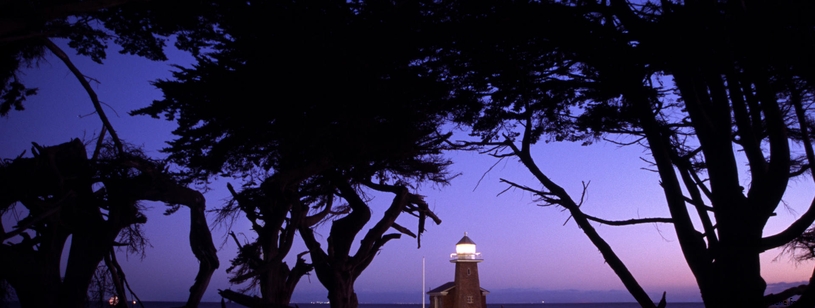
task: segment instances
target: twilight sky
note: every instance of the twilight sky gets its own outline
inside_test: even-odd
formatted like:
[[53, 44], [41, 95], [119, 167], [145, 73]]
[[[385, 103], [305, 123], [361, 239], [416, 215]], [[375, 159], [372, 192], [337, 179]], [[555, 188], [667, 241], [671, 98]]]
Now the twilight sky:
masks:
[[[451, 171], [462, 174], [446, 187], [421, 186], [419, 191], [443, 221], [441, 225], [428, 225], [420, 250], [415, 240], [407, 237], [389, 242], [357, 281], [356, 288], [361, 302], [421, 302], [422, 278], [422, 258], [426, 258], [427, 290], [452, 280], [454, 265], [447, 260], [465, 231], [470, 233], [485, 261], [478, 265], [482, 287], [491, 291], [487, 302], [576, 301], [633, 301], [596, 249], [572, 220], [567, 222], [568, 214], [555, 207], [537, 207], [529, 194], [518, 190], [504, 191], [507, 187], [498, 181], [502, 178], [539, 188], [532, 176], [514, 159], [504, 159], [487, 173], [497, 159], [472, 153], [448, 153], [454, 162]], [[621, 147], [607, 142], [586, 147], [570, 143], [537, 144], [533, 149], [535, 159], [546, 174], [578, 199], [584, 181], [590, 183], [583, 209], [589, 214], [607, 219], [625, 219], [639, 217], [669, 217], [656, 173], [644, 170], [648, 153], [640, 146]], [[25, 70], [22, 77], [27, 86], [40, 88], [39, 94], [28, 99], [23, 112], [11, 112], [7, 118], [0, 118], [0, 158], [14, 158], [36, 142], [42, 145], [56, 145], [77, 137], [90, 143], [100, 130], [101, 124], [86, 93], [61, 61], [49, 55], [36, 66]], [[174, 123], [145, 117], [129, 117], [127, 112], [147, 105], [162, 94], [148, 83], [152, 80], [170, 77], [171, 64], [188, 65], [192, 58], [178, 52], [170, 52], [168, 62], [153, 62], [137, 57], [119, 55], [114, 46], [103, 66], [74, 54], [63, 42], [58, 42], [84, 74], [98, 80], [94, 87], [120, 137], [130, 143], [140, 146], [152, 157], [164, 157], [159, 151], [170, 138]], [[197, 263], [188, 246], [189, 212], [185, 207], [170, 216], [163, 216], [164, 204], [151, 202], [145, 229], [152, 245], [144, 259], [121, 252], [120, 259], [132, 287], [143, 300], [184, 301], [197, 270]], [[612, 246], [654, 300], [664, 291], [668, 291], [668, 301], [698, 301], [699, 297], [691, 273], [682, 257], [672, 226], [663, 223], [621, 227], [595, 225], [599, 232]], [[807, 280], [815, 263], [796, 263], [778, 250], [771, 250], [762, 255], [762, 274], [770, 286]], [[780, 207], [765, 230], [765, 235], [777, 233], [807, 208], [813, 196], [813, 182], [793, 181], [784, 200], [788, 208]], [[226, 237], [225, 226], [211, 226], [221, 262], [203, 301], [218, 301], [217, 289], [230, 288], [225, 271], [236, 252], [235, 244]], [[313, 274], [302, 279], [293, 297], [293, 302], [324, 301], [327, 293]], [[227, 178], [212, 182], [211, 190], [205, 194], [209, 209], [222, 205], [228, 196], [225, 186]], [[391, 197], [387, 195], [372, 195], [374, 219], [386, 209]], [[232, 228], [240, 237], [250, 239], [253, 235], [241, 215]], [[412, 216], [404, 215], [397, 222], [415, 231], [417, 225]], [[293, 263], [294, 255], [307, 249], [299, 241], [292, 250], [289, 263]], [[324, 224], [316, 233], [327, 237], [329, 224]]]

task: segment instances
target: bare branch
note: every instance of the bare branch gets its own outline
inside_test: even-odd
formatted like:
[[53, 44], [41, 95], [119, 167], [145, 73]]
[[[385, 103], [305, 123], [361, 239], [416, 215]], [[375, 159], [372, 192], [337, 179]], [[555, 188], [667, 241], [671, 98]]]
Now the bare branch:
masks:
[[491, 154], [487, 154], [492, 157], [502, 159], [508, 157], [512, 157], [517, 156], [516, 154], [512, 153], [508, 153], [500, 154], [495, 153]]
[[712, 193], [709, 188], [705, 185], [704, 184], [705, 180], [704, 182], [698, 175], [698, 173], [692, 170], [688, 170], [691, 172], [689, 172], [691, 176], [696, 184], [696, 185], [705, 195], [708, 199], [712, 199]]
[[366, 254], [363, 259], [361, 259], [358, 265], [354, 271], [354, 275], [358, 276], [364, 268], [365, 269], [372, 262], [376, 252], [378, 252], [388, 241], [401, 238], [401, 234], [397, 233], [388, 234], [384, 235], [373, 244], [371, 251], [373, 253]]
[[581, 207], [584, 202], [585, 198], [587, 194], [588, 184], [589, 186], [590, 182], [589, 183], [583, 182], [581, 182], [583, 187], [582, 188], [581, 196], [579, 201], [577, 205], [577, 207]]
[[406, 228], [394, 222], [391, 227], [397, 230], [403, 234], [407, 235], [413, 238], [417, 238], [417, 237], [413, 232]]
[[638, 138], [634, 141], [625, 143], [623, 142], [615, 141], [608, 138], [603, 138], [604, 141], [621, 146], [628, 146], [638, 144], [645, 139], [644, 135], [643, 137]]
[[692, 205], [696, 207], [699, 207], [711, 212], [714, 212], [714, 208], [710, 206], [697, 202], [690, 198], [685, 196], [686, 197], [683, 197], [687, 203]]
[[106, 127], [103, 123], [100, 133], [100, 134], [97, 140], [96, 146], [92, 155], [91, 160], [94, 161], [98, 158], [101, 151], [104, 143], [104, 139], [106, 132]]
[[789, 175], [791, 178], [799, 176], [805, 173], [806, 172], [811, 170], [811, 168], [810, 164], [802, 164], [799, 169], [792, 171]]
[[328, 196], [322, 206], [324, 207], [323, 210], [314, 215], [305, 217], [303, 223], [307, 227], [311, 227], [319, 223], [325, 219], [329, 214], [343, 214], [348, 212], [346, 211], [340, 213], [336, 213], [332, 212], [333, 200], [333, 196]]
[[553, 196], [554, 194], [547, 192], [539, 190], [534, 189], [530, 187], [523, 185], [501, 178], [500, 181], [506, 183], [515, 188], [518, 188], [541, 196], [546, 195]]
[[235, 241], [236, 245], [237, 246], [239, 250], [244, 246], [242, 245], [241, 245], [234, 232], [230, 231], [229, 234], [233, 239]]
[[801, 234], [811, 225], [813, 220], [815, 220], [815, 198], [813, 198], [812, 202], [805, 213], [781, 232], [774, 235], [762, 238], [762, 242], [760, 247], [761, 251], [765, 251], [774, 248], [782, 246]]
[[62, 50], [48, 38], [41, 39], [42, 41], [47, 48], [65, 64], [81, 84], [88, 94], [98, 115], [110, 134], [119, 153], [124, 153], [122, 143], [112, 126], [102, 108], [100, 101], [85, 77], [71, 61], [67, 54]]
[[614, 220], [607, 220], [596, 217], [583, 213], [586, 218], [593, 221], [607, 225], [616, 226], [620, 226], [640, 224], [649, 223], [673, 223], [673, 219], [669, 218], [647, 218], [633, 219], [613, 221]]
[[75, 196], [74, 191], [70, 191], [59, 200], [49, 209], [32, 219], [27, 221], [23, 224], [18, 226], [13, 230], [7, 233], [4, 233], [0, 239], [0, 243], [15, 236], [20, 234], [30, 227], [46, 218], [59, 212], [62, 204], [67, 198]]

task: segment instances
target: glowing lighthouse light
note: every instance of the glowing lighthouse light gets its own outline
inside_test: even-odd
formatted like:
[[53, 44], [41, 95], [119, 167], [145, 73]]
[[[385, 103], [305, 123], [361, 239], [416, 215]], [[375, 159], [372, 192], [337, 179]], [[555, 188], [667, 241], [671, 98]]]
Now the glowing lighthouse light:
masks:
[[457, 260], [481, 260], [480, 253], [476, 251], [476, 246], [474, 242], [468, 237], [466, 231], [464, 236], [456, 245], [456, 252], [453, 254], [451, 254], [451, 262]]

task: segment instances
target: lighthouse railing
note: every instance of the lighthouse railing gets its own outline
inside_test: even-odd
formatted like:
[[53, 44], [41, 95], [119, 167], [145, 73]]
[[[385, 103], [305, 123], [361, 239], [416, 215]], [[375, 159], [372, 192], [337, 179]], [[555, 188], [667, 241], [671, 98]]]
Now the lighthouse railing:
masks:
[[480, 251], [475, 253], [459, 254], [455, 253], [451, 253], [450, 258], [452, 260], [482, 260]]

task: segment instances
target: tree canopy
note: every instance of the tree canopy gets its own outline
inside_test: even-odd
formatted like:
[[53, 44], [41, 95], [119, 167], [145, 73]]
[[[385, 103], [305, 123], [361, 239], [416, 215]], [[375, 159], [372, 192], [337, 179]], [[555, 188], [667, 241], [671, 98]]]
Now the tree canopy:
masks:
[[[549, 2], [506, 2], [484, 5], [460, 3], [453, 13], [468, 12], [450, 23], [455, 30], [461, 21], [495, 29], [495, 35], [473, 36], [452, 32], [443, 62], [458, 86], [482, 93], [483, 110], [473, 118], [464, 120], [482, 140], [468, 145], [490, 148], [497, 157], [517, 156], [544, 187], [543, 191], [504, 179], [510, 185], [539, 195], [541, 202], [565, 207], [642, 306], [654, 305], [610, 247], [592, 228], [590, 221], [616, 225], [659, 222], [672, 223], [685, 258], [698, 283], [703, 300], [708, 307], [764, 307], [763, 295], [766, 285], [760, 274], [759, 253], [784, 244], [801, 234], [815, 219], [813, 207], [781, 233], [764, 237], [763, 229], [780, 203], [790, 179], [812, 170], [811, 74], [813, 43], [812, 4], [789, 1], [668, 1], [635, 3], [627, 1], [553, 1]], [[580, 203], [553, 181], [535, 162], [530, 145], [540, 141], [580, 140], [586, 143], [621, 135], [634, 137], [634, 143], [648, 147], [665, 195], [671, 218], [634, 219], [620, 222], [603, 220], [581, 212]], [[738, 160], [748, 163], [747, 170], [738, 167]], [[690, 216], [697, 215], [698, 224]]]
[[[164, 48], [170, 34], [175, 36], [176, 47], [196, 53], [202, 41], [186, 29], [196, 29], [195, 35], [203, 35], [213, 28], [202, 16], [209, 6], [199, 5], [197, 1], [177, 1], [167, 2], [145, 1], [94, 0], [87, 1], [3, 1], [0, 5], [0, 116], [6, 116], [12, 109], [23, 110], [26, 97], [36, 94], [37, 89], [27, 87], [18, 75], [22, 69], [36, 65], [49, 51], [65, 64], [86, 90], [103, 126], [91, 155], [86, 154], [86, 144], [78, 140], [55, 146], [43, 147], [36, 145], [32, 148], [33, 158], [20, 157], [4, 161], [0, 167], [0, 176], [7, 185], [2, 192], [4, 202], [0, 206], [0, 213], [11, 213], [19, 203], [29, 213], [8, 232], [1, 227], [3, 258], [0, 280], [14, 288], [18, 298], [25, 307], [57, 306], [66, 307], [85, 307], [90, 282], [100, 262], [104, 261], [106, 272], [113, 281], [116, 293], [124, 306], [126, 297], [124, 274], [116, 261], [114, 246], [143, 243], [140, 226], [146, 219], [139, 204], [140, 200], [163, 201], [176, 207], [183, 205], [191, 208], [191, 247], [199, 262], [199, 273], [190, 291], [187, 306], [197, 306], [218, 263], [205, 215], [205, 200], [200, 193], [181, 185], [164, 169], [164, 165], [127, 146], [118, 136], [103, 111], [99, 100], [84, 74], [72, 62], [69, 56], [51, 39], [65, 39], [69, 47], [99, 63], [105, 58], [108, 45], [111, 41], [121, 48], [120, 53], [133, 54], [152, 60], [165, 60]], [[60, 276], [59, 265], [63, 258], [68, 259], [64, 277]], [[63, 255], [63, 247], [70, 235], [71, 247], [68, 255]], [[106, 134], [111, 137], [112, 145], [105, 142]]]
[[[224, 210], [244, 212], [258, 234], [257, 242], [244, 247], [259, 247], [255, 259], [241, 253], [238, 279], [258, 275], [263, 304], [288, 305], [288, 298], [273, 290], [273, 272], [290, 248], [294, 230], [310, 234], [309, 226], [330, 213], [342, 217], [334, 221], [326, 254], [312, 236], [304, 235], [318, 279], [329, 289], [329, 300], [337, 307], [355, 307], [357, 303], [352, 284], [385, 242], [399, 236], [384, 234], [391, 227], [417, 238], [424, 230], [424, 220], [429, 217], [440, 223], [420, 197], [408, 189], [421, 182], [447, 183], [449, 161], [440, 155], [448, 136], [440, 127], [461, 102], [441, 80], [436, 72], [420, 64], [429, 51], [424, 48], [433, 2], [404, 2], [362, 1], [321, 3], [248, 1], [222, 4], [216, 11], [221, 37], [213, 40], [211, 51], [198, 55], [192, 68], [178, 67], [173, 79], [155, 82], [165, 98], [133, 113], [162, 116], [179, 124], [166, 151], [172, 161], [189, 169], [189, 180], [205, 181], [215, 174], [245, 178], [244, 192], [233, 191], [236, 203]], [[395, 194], [391, 207], [375, 227], [365, 235], [363, 247], [351, 256], [351, 243], [372, 215], [363, 194], [364, 188]], [[397, 217], [405, 211], [419, 217], [418, 233], [394, 223]], [[278, 278], [297, 272], [285, 266]], [[332, 209], [335, 199], [348, 203]], [[249, 260], [263, 265], [244, 267]], [[316, 210], [313, 216], [303, 214], [311, 208]]]
[[202, 47], [203, 37], [213, 32], [212, 24], [202, 16], [211, 7], [196, 1], [144, 1], [122, 0], [94, 0], [88, 1], [3, 1], [0, 5], [0, 71], [0, 115], [4, 116], [12, 109], [23, 110], [26, 97], [36, 94], [37, 88], [28, 88], [18, 74], [21, 69], [32, 66], [44, 56], [48, 40], [65, 38], [78, 55], [90, 57], [94, 61], [100, 63], [105, 59], [108, 45], [111, 41], [120, 47], [119, 53], [137, 55], [152, 60], [166, 60], [164, 49], [170, 36], [176, 36], [176, 48], [196, 52]]
[[[17, 298], [24, 307], [58, 306], [67, 307], [86, 307], [89, 285], [98, 265], [103, 260], [123, 306], [127, 298], [125, 275], [116, 260], [115, 247], [126, 245], [131, 252], [141, 251], [146, 242], [141, 233], [141, 226], [146, 220], [140, 201], [160, 201], [177, 206], [183, 205], [191, 208], [191, 226], [190, 239], [193, 252], [201, 263], [199, 274], [191, 289], [187, 305], [191, 307], [198, 305], [214, 270], [218, 267], [218, 261], [204, 214], [205, 200], [201, 193], [178, 184], [176, 180], [164, 172], [162, 163], [146, 158], [139, 150], [131, 149], [121, 154], [111, 145], [107, 145], [95, 156], [88, 157], [83, 143], [76, 139], [56, 146], [43, 147], [36, 144], [31, 148], [35, 157], [4, 160], [0, 166], [0, 179], [2, 183], [0, 213], [16, 212], [18, 204], [25, 208], [26, 216], [18, 220], [11, 231], [0, 227], [2, 242], [0, 249], [0, 278], [14, 288]], [[63, 256], [63, 249], [70, 236], [71, 243], [68, 256]], [[60, 264], [67, 257], [65, 272], [61, 275]]]
[[[447, 183], [449, 160], [442, 156], [450, 135], [441, 128], [450, 123], [466, 126], [477, 140], [458, 144], [502, 158], [517, 157], [543, 189], [503, 179], [504, 184], [534, 193], [542, 204], [565, 207], [642, 307], [656, 306], [593, 224], [670, 223], [707, 307], [766, 307], [765, 282], [760, 273], [759, 254], [790, 243], [815, 222], [815, 203], [784, 231], [773, 235], [764, 234], [792, 179], [811, 175], [815, 157], [811, 144], [815, 22], [815, 4], [798, 1], [623, 1], [348, 1], [315, 3], [306, 1], [254, 1], [172, 2], [103, 0], [70, 2], [0, 3], [0, 115], [23, 107], [24, 97], [36, 94], [16, 77], [17, 70], [49, 50], [60, 55], [49, 38], [66, 38], [77, 52], [100, 62], [109, 38], [125, 52], [161, 60], [165, 37], [176, 34], [179, 48], [193, 52], [196, 62], [190, 67], [177, 66], [172, 79], [155, 81], [165, 97], [131, 114], [162, 117], [179, 124], [167, 149], [169, 161], [185, 168], [183, 181], [203, 183], [217, 176], [238, 178], [242, 188], [229, 187], [234, 199], [219, 210], [222, 217], [243, 214], [258, 237], [242, 246], [230, 269], [234, 283], [253, 281], [260, 287], [260, 297], [249, 297], [227, 290], [220, 294], [256, 307], [287, 305], [296, 282], [309, 270], [315, 270], [334, 307], [356, 307], [353, 283], [385, 243], [404, 234], [420, 237], [427, 218], [440, 222], [415, 189], [421, 183]], [[536, 163], [532, 145], [542, 142], [573, 141], [589, 144], [622, 136], [649, 150], [651, 167], [658, 173], [670, 216], [610, 221], [583, 212], [580, 199], [570, 195]], [[372, 217], [366, 194], [372, 190], [394, 195], [389, 207], [352, 252], [352, 243]], [[306, 241], [311, 265], [300, 254], [293, 268], [282, 262], [291, 249], [295, 231]], [[333, 218], [325, 250], [313, 235], [313, 224]], [[402, 212], [419, 218], [417, 233], [394, 222]], [[815, 287], [805, 288], [799, 306], [815, 302]], [[808, 247], [806, 236], [791, 243]]]

